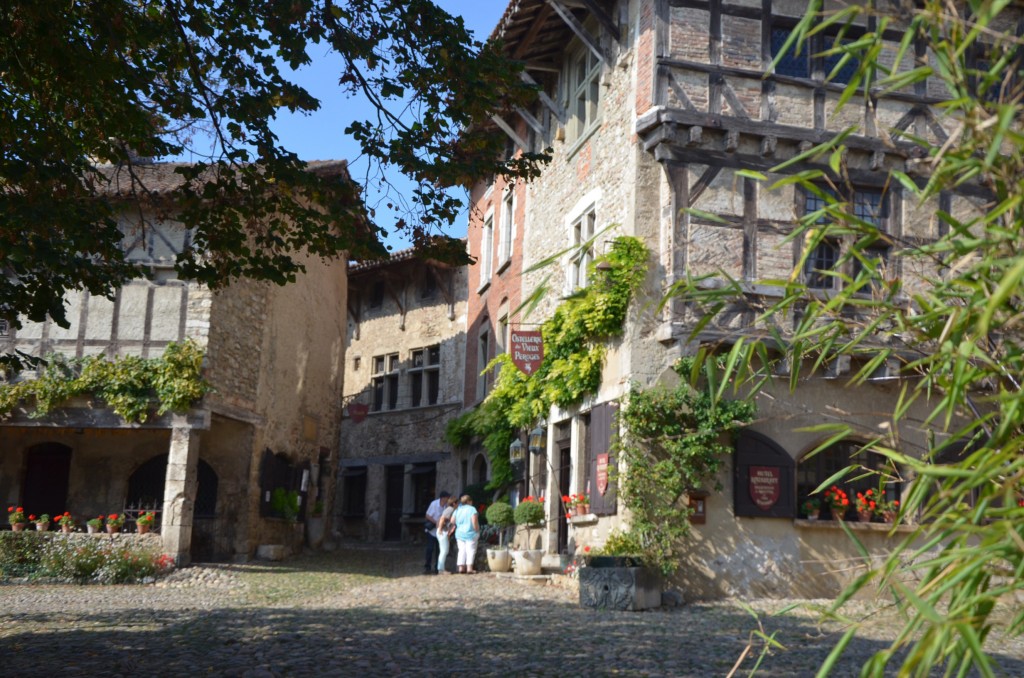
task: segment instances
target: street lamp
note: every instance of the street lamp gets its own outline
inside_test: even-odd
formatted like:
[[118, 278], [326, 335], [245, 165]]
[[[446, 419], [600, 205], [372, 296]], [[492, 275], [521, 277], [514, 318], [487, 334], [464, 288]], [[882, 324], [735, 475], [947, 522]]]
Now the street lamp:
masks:
[[545, 430], [540, 424], [536, 428], [530, 431], [528, 441], [528, 447], [530, 454], [539, 455], [543, 453], [546, 447]]
[[525, 467], [525, 453], [524, 446], [517, 433], [516, 437], [509, 447], [509, 457], [513, 476], [513, 480], [518, 481], [523, 479]]

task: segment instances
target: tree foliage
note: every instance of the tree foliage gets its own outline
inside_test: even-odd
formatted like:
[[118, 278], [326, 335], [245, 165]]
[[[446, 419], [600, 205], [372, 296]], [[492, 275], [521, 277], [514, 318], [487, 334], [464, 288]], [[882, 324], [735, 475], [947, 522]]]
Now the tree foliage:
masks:
[[[917, 207], [940, 205], [939, 195], [970, 196], [977, 209], [934, 209], [935, 240], [926, 242], [898, 237], [852, 215], [839, 190], [852, 184], [846, 168], [844, 141], [856, 128], [804, 153], [800, 159], [822, 167], [789, 175], [768, 188], [795, 184], [822, 197], [826, 207], [801, 219], [789, 237], [811, 248], [825, 237], [841, 238], [845, 245], [835, 273], [836, 289], [827, 295], [807, 291], [795, 271], [790, 280], [769, 282], [779, 288], [779, 298], [756, 301], [736, 281], [712, 291], [691, 279], [673, 291], [704, 311], [707, 322], [738, 303], [761, 310], [756, 324], [772, 332], [770, 341], [750, 343], [746, 362], [762, 376], [773, 368], [770, 351], [788, 363], [794, 388], [806, 376], [844, 354], [854, 360], [853, 384], [862, 383], [883, 363], [897, 361], [902, 378], [887, 431], [868, 446], [916, 478], [904, 498], [902, 513], [920, 519], [912, 533], [898, 541], [884, 563], [868, 563], [867, 570], [836, 603], [836, 615], [847, 598], [870, 583], [888, 594], [907, 620], [902, 634], [863, 668], [866, 675], [880, 675], [898, 661], [901, 675], [966, 674], [994, 675], [983, 643], [995, 631], [1017, 635], [1024, 631], [1024, 611], [1017, 601], [1024, 590], [1024, 408], [1021, 280], [1024, 274], [1024, 140], [1020, 125], [1024, 87], [1024, 46], [1015, 31], [1019, 9], [1006, 2], [983, 0], [955, 3], [926, 0], [919, 3], [879, 7], [853, 5], [823, 16], [816, 2], [793, 34], [794, 47], [830, 25], [846, 27], [857, 21], [869, 27], [861, 36], [832, 49], [857, 68], [842, 96], [843, 103], [861, 101], [928, 80], [943, 84], [946, 99], [937, 109], [951, 132], [945, 143], [932, 143], [906, 132], [901, 140], [928, 160], [913, 172], [892, 172], [891, 179]], [[921, 457], [901, 451], [904, 429], [922, 426], [931, 431], [929, 448]], [[874, 245], [889, 243], [906, 276], [894, 277]], [[853, 432], [842, 422], [818, 428], [837, 440]], [[885, 32], [902, 35], [895, 58], [882, 39]], [[824, 676], [850, 639], [847, 634], [821, 669]], [[924, 421], [910, 419], [915, 406], [927, 412]], [[913, 68], [892, 68], [906, 57], [913, 61]], [[925, 54], [914, 61], [916, 43], [925, 46]]]
[[[383, 230], [373, 224], [357, 185], [315, 172], [280, 144], [270, 125], [278, 111], [310, 112], [320, 103], [289, 78], [291, 71], [310, 62], [312, 50], [329, 51], [341, 57], [340, 88], [373, 104], [374, 116], [346, 129], [376, 166], [392, 165], [414, 181], [414, 217], [394, 225], [428, 253], [453, 259], [466, 255], [437, 229], [451, 223], [461, 207], [447, 189], [493, 173], [530, 177], [540, 156], [530, 154], [507, 160], [504, 137], [476, 123], [530, 101], [535, 94], [496, 47], [474, 41], [459, 18], [451, 17], [429, 0], [270, 0], [253, 4], [203, 0], [99, 0], [65, 3], [15, 1], [0, 7], [0, 215], [0, 317], [18, 326], [20, 315], [37, 322], [48, 316], [66, 327], [62, 297], [66, 290], [83, 289], [102, 296], [139, 273], [124, 256], [117, 216], [129, 210], [140, 229], [153, 220], [173, 218], [192, 231], [191, 246], [178, 256], [177, 267], [183, 275], [215, 287], [242, 276], [285, 283], [303, 269], [298, 253], [327, 258], [380, 255]], [[138, 159], [180, 156], [187, 151], [200, 160], [175, 169], [180, 183], [171, 202], [157, 200]]]

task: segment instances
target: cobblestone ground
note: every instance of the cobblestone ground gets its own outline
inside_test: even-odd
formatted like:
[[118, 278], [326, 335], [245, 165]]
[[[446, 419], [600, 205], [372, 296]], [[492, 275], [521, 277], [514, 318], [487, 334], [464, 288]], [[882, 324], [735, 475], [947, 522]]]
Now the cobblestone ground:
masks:
[[[526, 585], [490, 575], [429, 577], [418, 574], [422, 556], [419, 549], [346, 546], [334, 553], [305, 556], [282, 563], [187, 567], [154, 586], [78, 586], [13, 584], [0, 586], [0, 676], [236, 676], [255, 678], [275, 676], [509, 676], [727, 676], [760, 624], [785, 647], [764, 658], [757, 676], [812, 676], [841, 634], [841, 627], [819, 628], [811, 611], [797, 609], [778, 617], [769, 614], [788, 605], [788, 601], [745, 601], [754, 614], [735, 601], [634, 613], [580, 609], [574, 592], [567, 587]], [[878, 616], [854, 640], [834, 676], [858, 675], [860, 665], [892, 635], [892, 627]], [[989, 644], [1002, 676], [1024, 676], [1024, 638], [992, 640]], [[756, 644], [737, 675], [746, 675], [763, 645]]]

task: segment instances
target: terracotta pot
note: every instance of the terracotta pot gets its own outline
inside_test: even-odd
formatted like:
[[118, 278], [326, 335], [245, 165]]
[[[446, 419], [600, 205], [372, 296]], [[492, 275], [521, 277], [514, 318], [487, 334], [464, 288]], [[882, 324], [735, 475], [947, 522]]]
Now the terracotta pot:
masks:
[[895, 523], [897, 516], [897, 512], [893, 511], [887, 511], [882, 514], [883, 520], [887, 523]]
[[36, 530], [41, 532], [45, 532], [49, 530], [50, 524], [49, 522], [36, 522], [35, 525]]
[[69, 525], [61, 525], [61, 532], [67, 534], [72, 532], [72, 527]]
[[858, 518], [860, 522], [870, 522], [872, 518], [873, 514], [871, 511], [858, 511]]
[[139, 534], [146, 534], [150, 532], [152, 526], [141, 524], [137, 524], [137, 529]]
[[12, 531], [17, 532], [24, 531], [27, 526], [27, 523], [12, 523], [11, 526]]
[[106, 531], [108, 534], [119, 533], [122, 527], [118, 526], [112, 525], [107, 524], [106, 527]]
[[586, 515], [590, 513], [590, 505], [588, 504], [582, 504], [584, 505], [580, 505], [579, 514], [580, 515]]
[[809, 512], [807, 515], [807, 520], [811, 520], [813, 521], [818, 520], [820, 513], [820, 511], [812, 511], [814, 512]]
[[87, 525], [87, 533], [90, 534], [94, 534], [99, 533], [99, 528], [92, 525]]

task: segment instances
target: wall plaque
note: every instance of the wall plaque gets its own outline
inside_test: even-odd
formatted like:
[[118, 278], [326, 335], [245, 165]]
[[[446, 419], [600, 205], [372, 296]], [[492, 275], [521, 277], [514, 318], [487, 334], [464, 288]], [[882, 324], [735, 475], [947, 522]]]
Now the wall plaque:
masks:
[[606, 453], [596, 455], [596, 483], [598, 492], [603, 496], [608, 491], [608, 475], [609, 455]]
[[749, 490], [751, 498], [756, 506], [766, 511], [772, 508], [779, 499], [781, 483], [781, 471], [779, 467], [765, 466], [749, 466]]

